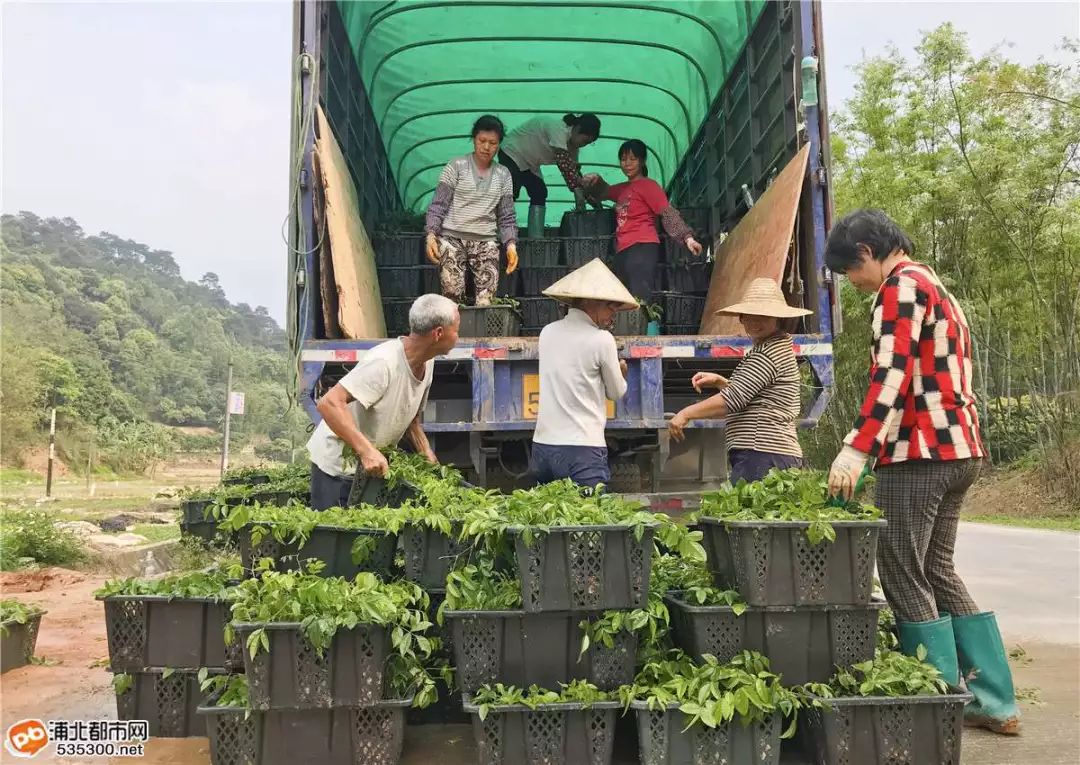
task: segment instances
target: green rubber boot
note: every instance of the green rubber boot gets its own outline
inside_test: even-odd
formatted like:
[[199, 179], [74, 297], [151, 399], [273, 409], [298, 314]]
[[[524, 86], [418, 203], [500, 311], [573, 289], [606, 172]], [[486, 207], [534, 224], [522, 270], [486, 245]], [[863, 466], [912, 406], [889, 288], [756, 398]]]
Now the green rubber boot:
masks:
[[926, 661], [938, 669], [942, 677], [950, 686], [955, 687], [959, 685], [959, 671], [956, 642], [954, 637], [953, 620], [947, 613], [934, 620], [919, 622], [897, 622], [900, 646], [903, 653], [915, 656], [919, 645], [925, 646], [927, 653]]
[[1020, 712], [1016, 703], [1011, 671], [995, 616], [991, 611], [973, 615], [952, 617], [959, 664], [968, 689], [976, 699], [964, 709], [965, 724], [984, 728], [1006, 735], [1018, 735], [1020, 731]]
[[529, 239], [539, 239], [544, 237], [544, 229], [546, 209], [544, 205], [530, 205], [528, 212], [527, 234]]

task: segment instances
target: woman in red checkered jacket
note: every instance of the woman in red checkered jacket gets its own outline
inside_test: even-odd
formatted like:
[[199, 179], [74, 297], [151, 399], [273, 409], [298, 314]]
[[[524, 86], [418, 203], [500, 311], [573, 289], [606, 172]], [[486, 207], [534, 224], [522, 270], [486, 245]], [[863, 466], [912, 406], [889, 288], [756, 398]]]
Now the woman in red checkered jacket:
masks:
[[869, 388], [853, 428], [832, 465], [829, 478], [830, 492], [848, 498], [867, 461], [876, 458], [875, 500], [889, 523], [881, 538], [878, 566], [882, 587], [897, 619], [902, 650], [913, 655], [920, 644], [927, 648], [928, 658], [952, 686], [962, 677], [975, 700], [965, 710], [965, 722], [1012, 736], [1020, 732], [1020, 720], [1004, 645], [993, 612], [980, 612], [954, 567], [953, 554], [962, 500], [979, 473], [985, 453], [980, 435], [972, 377], [971, 334], [964, 312], [930, 267], [910, 259], [915, 249], [906, 234], [880, 210], [857, 210], [836, 223], [825, 246], [828, 268], [846, 275], [856, 289], [876, 294], [872, 315], [873, 344]]

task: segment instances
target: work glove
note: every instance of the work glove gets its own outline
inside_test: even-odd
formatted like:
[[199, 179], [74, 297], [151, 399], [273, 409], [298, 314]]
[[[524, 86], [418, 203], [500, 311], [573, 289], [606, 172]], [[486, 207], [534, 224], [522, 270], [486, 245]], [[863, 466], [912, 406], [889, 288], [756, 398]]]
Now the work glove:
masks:
[[586, 199], [584, 190], [580, 187], [574, 190], [575, 208], [575, 212], [584, 212], [586, 205]]
[[438, 242], [435, 234], [428, 232], [426, 240], [426, 254], [427, 258], [432, 264], [439, 265], [441, 260], [440, 258]]
[[506, 274], [509, 275], [513, 273], [518, 267], [518, 256], [515, 242], [512, 242], [507, 245], [506, 252], [507, 263]]
[[869, 458], [867, 454], [861, 452], [848, 445], [844, 445], [832, 463], [828, 479], [828, 492], [830, 497], [838, 497], [848, 502], [853, 496], [859, 477]]

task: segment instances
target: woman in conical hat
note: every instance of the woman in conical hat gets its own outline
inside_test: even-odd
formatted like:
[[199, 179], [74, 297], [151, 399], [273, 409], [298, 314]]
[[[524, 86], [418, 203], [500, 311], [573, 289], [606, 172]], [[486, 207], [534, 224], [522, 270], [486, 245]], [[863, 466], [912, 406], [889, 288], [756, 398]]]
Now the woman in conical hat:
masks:
[[753, 281], [741, 301], [720, 310], [718, 314], [738, 316], [746, 333], [755, 344], [739, 363], [730, 379], [714, 373], [700, 372], [691, 379], [698, 393], [709, 388], [719, 391], [709, 398], [684, 408], [669, 422], [669, 434], [678, 442], [684, 438], [684, 429], [694, 419], [726, 418], [725, 434], [730, 467], [729, 480], [759, 481], [770, 469], [796, 467], [802, 464], [802, 451], [795, 431], [800, 410], [800, 377], [791, 338], [781, 327], [781, 320], [808, 315], [811, 311], [788, 305], [778, 284], [772, 278], [758, 278]]
[[580, 485], [595, 488], [610, 480], [605, 435], [608, 400], [619, 400], [627, 390], [625, 361], [620, 360], [614, 338], [608, 330], [618, 311], [637, 309], [637, 303], [627, 289], [599, 259], [595, 259], [555, 283], [542, 293], [570, 305], [567, 316], [545, 326], [539, 337], [539, 404], [530, 469], [539, 484], [568, 478]]

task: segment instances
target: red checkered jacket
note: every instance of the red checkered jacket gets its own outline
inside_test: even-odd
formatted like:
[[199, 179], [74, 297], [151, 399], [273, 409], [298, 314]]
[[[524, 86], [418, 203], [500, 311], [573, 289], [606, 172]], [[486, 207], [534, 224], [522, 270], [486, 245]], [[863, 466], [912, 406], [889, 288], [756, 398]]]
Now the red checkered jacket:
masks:
[[893, 270], [878, 291], [872, 314], [873, 343], [870, 385], [854, 427], [844, 443], [877, 458], [880, 465], [919, 459], [948, 460], [981, 457], [986, 454], [980, 437], [972, 377], [971, 334], [964, 312], [928, 265], [904, 261]]

